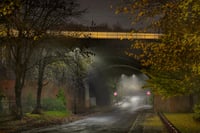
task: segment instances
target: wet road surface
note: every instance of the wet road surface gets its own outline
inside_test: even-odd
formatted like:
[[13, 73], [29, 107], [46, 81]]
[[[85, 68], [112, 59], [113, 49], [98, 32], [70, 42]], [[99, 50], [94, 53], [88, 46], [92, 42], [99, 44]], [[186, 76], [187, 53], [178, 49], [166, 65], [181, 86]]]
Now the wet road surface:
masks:
[[146, 111], [150, 109], [150, 107], [148, 106], [142, 106], [132, 109], [128, 107], [126, 108], [116, 108], [111, 111], [102, 113], [94, 116], [90, 116], [81, 120], [76, 121], [71, 123], [54, 126], [50, 127], [42, 128], [35, 129], [23, 132], [24, 133], [130, 133], [130, 130], [132, 125], [136, 119], [138, 115], [142, 114], [141, 113]]
[[25, 133], [126, 133], [130, 132], [131, 127], [135, 120], [136, 120], [137, 116], [141, 114], [141, 113], [146, 110], [141, 107], [139, 110], [136, 110], [131, 112], [128, 110], [118, 109], [120, 108], [114, 110], [110, 112], [104, 113], [97, 115], [88, 117], [81, 120], [76, 121], [71, 123], [54, 126], [51, 127], [39, 128], [28, 131], [22, 132]]

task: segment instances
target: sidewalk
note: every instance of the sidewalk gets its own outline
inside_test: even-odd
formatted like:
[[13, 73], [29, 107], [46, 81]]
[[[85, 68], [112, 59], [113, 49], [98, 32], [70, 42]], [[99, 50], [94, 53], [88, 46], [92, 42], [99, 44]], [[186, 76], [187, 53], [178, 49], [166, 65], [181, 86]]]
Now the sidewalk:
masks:
[[156, 113], [152, 112], [141, 112], [140, 116], [139, 114], [135, 121], [132, 125], [132, 126], [128, 133], [168, 133], [162, 122]]

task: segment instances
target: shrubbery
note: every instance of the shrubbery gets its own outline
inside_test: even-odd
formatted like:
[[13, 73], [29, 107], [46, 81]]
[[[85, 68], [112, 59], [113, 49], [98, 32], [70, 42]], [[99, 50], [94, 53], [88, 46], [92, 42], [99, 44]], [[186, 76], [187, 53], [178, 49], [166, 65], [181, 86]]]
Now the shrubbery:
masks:
[[66, 100], [64, 92], [64, 89], [59, 89], [58, 94], [56, 96], [57, 99], [61, 101], [65, 106], [66, 104]]
[[47, 99], [43, 99], [42, 102], [42, 107], [44, 110], [53, 111], [61, 111], [66, 110], [66, 106], [64, 105], [62, 101], [56, 98], [45, 98]]
[[198, 121], [200, 121], [200, 104], [196, 104], [194, 107], [194, 114], [193, 118]]
[[59, 89], [58, 94], [57, 93], [56, 98], [47, 98], [42, 100], [42, 106], [44, 110], [53, 111], [62, 111], [66, 110], [66, 99], [64, 94], [64, 90], [63, 89]]
[[[59, 90], [55, 98], [43, 98], [41, 102], [43, 103], [41, 103], [42, 105], [42, 109], [46, 111], [66, 111], [66, 99], [64, 93], [64, 89], [59, 89]], [[36, 105], [36, 101], [32, 94], [33, 93], [29, 93], [29, 94], [26, 99], [25, 101], [24, 99], [23, 108], [24, 112], [31, 112], [35, 106]]]

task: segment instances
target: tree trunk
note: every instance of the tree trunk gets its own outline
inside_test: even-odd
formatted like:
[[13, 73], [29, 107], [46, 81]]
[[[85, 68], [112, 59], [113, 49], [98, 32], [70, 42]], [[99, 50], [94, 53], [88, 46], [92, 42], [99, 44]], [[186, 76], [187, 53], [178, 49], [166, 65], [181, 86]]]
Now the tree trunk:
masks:
[[44, 76], [45, 66], [44, 61], [40, 61], [39, 64], [38, 72], [39, 70], [38, 74], [39, 72], [38, 77], [38, 82], [37, 95], [37, 99], [36, 106], [32, 113], [37, 114], [41, 114], [42, 109], [41, 102], [41, 97], [43, 85], [43, 80]]
[[191, 110], [189, 111], [193, 112], [194, 103], [194, 99], [193, 94], [189, 94], [189, 100], [191, 108], [190, 106], [190, 108]]
[[[75, 85], [73, 89], [74, 89], [73, 92], [73, 113], [76, 114], [78, 113], [77, 108], [77, 101], [78, 97], [77, 92], [77, 83], [75, 83]], [[76, 81], [75, 79], [74, 81]]]
[[84, 108], [85, 102], [84, 96], [85, 92], [84, 94], [84, 88], [83, 83], [81, 77], [78, 77], [78, 82], [77, 80], [78, 86], [78, 110], [81, 114], [82, 113], [84, 112]]
[[23, 113], [21, 99], [22, 90], [23, 82], [21, 82], [20, 78], [21, 80], [20, 76], [16, 76], [15, 89], [15, 97], [16, 101], [15, 99], [16, 103], [16, 110], [15, 111], [17, 120], [18, 119], [22, 119], [23, 115]]
[[41, 105], [41, 101], [42, 87], [42, 81], [38, 80], [38, 84], [37, 95], [37, 99], [36, 106], [32, 113], [37, 114], [41, 114], [42, 106]]
[[18, 119], [22, 119], [23, 114], [21, 100], [21, 91], [19, 87], [18, 90], [17, 88], [15, 92], [16, 98], [16, 113], [15, 111], [16, 115], [17, 120]]
[[41, 102], [42, 86], [40, 83], [38, 83], [37, 96], [36, 106], [32, 113], [35, 114], [41, 114], [42, 109]]
[[77, 114], [77, 99], [75, 95], [74, 98], [73, 109], [73, 113], [76, 114]]

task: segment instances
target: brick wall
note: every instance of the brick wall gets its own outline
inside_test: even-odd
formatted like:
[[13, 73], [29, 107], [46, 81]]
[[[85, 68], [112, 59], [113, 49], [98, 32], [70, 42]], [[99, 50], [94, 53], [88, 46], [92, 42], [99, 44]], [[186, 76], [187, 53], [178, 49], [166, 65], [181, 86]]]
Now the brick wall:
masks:
[[[46, 85], [43, 89], [42, 94], [42, 98], [55, 98], [57, 93], [60, 88], [63, 88], [65, 90], [65, 94], [67, 102], [67, 107], [68, 109], [72, 109], [72, 99], [74, 99], [70, 96], [72, 96], [72, 91], [70, 91], [70, 88], [65, 85], [59, 85], [50, 81], [49, 81], [48, 85]], [[14, 88], [15, 80], [0, 80], [0, 89], [10, 102], [15, 100], [15, 93]], [[25, 85], [22, 91], [22, 101], [25, 102], [27, 101], [25, 101], [30, 94], [34, 99], [36, 99], [37, 89], [37, 83], [38, 82], [29, 80], [30, 81], [26, 81]]]

